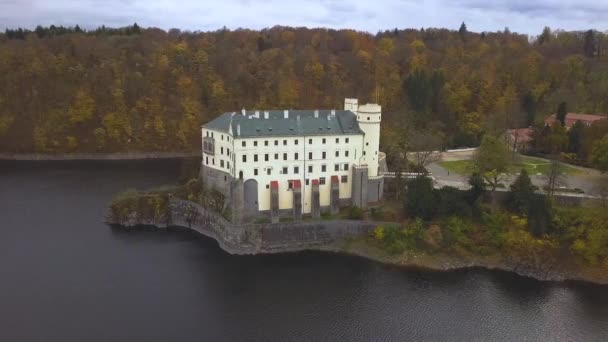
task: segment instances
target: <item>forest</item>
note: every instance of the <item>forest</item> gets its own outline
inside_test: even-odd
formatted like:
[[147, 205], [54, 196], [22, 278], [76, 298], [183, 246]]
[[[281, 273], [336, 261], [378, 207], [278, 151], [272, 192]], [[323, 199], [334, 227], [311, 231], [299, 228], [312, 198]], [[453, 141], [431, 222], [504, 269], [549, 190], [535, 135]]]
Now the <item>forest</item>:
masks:
[[[342, 30], [275, 27], [259, 31], [246, 29], [193, 32], [132, 26], [114, 29], [103, 27], [88, 31], [77, 27], [38, 27], [34, 30], [5, 30], [0, 39], [0, 153], [32, 153], [154, 151], [194, 151], [200, 148], [199, 127], [223, 112], [245, 109], [302, 108], [342, 108], [344, 97], [358, 97], [360, 102], [378, 102], [383, 106], [382, 149], [391, 150], [408, 131], [431, 132], [438, 137], [442, 147], [478, 146], [484, 133], [535, 125], [565, 102], [570, 112], [608, 113], [608, 63], [606, 34], [595, 31], [568, 32], [546, 28], [535, 37], [508, 31], [475, 33], [468, 31], [464, 23], [459, 29], [396, 29], [373, 34], [351, 30]], [[602, 138], [607, 131], [593, 133], [594, 141]], [[563, 152], [572, 151], [564, 141]]]

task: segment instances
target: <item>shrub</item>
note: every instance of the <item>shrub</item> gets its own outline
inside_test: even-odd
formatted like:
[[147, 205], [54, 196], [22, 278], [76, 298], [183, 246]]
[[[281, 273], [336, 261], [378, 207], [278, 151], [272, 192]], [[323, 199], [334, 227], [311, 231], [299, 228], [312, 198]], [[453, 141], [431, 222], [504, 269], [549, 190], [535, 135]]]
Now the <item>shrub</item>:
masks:
[[351, 206], [348, 210], [348, 218], [351, 219], [355, 220], [359, 220], [363, 219], [364, 215], [364, 211], [360, 208], [359, 207]]

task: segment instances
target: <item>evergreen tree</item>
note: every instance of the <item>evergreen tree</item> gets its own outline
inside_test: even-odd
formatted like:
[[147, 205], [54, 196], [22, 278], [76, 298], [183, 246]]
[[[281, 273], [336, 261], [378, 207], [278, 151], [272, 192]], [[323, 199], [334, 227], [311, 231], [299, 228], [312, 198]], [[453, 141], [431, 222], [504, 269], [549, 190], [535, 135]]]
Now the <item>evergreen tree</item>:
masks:
[[483, 178], [479, 172], [473, 172], [468, 181], [471, 187], [468, 191], [468, 198], [469, 204], [473, 205], [483, 194], [485, 191], [485, 183]]
[[565, 121], [567, 114], [567, 103], [565, 102], [560, 102], [557, 109], [556, 116], [556, 120], [560, 122], [563, 128], [564, 126], [565, 128]]
[[464, 38], [464, 37], [468, 31], [467, 32], [467, 27], [464, 21], [463, 21], [458, 31], [461, 37]]
[[437, 202], [431, 179], [423, 176], [420, 176], [407, 183], [407, 188], [404, 206], [408, 215], [426, 220], [431, 219], [435, 213]]
[[526, 170], [522, 169], [519, 175], [510, 187], [510, 191], [507, 202], [509, 208], [521, 215], [528, 215], [530, 210], [533, 199], [537, 187], [533, 185]]

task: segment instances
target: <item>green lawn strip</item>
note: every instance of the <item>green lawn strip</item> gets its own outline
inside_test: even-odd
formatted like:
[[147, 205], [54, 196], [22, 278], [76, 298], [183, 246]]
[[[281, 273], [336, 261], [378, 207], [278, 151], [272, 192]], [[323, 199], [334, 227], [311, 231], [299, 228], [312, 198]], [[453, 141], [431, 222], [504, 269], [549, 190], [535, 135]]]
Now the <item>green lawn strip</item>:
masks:
[[[523, 167], [531, 175], [535, 175], [539, 174], [546, 175], [550, 172], [551, 165], [549, 160], [539, 158], [522, 156], [516, 159], [518, 160], [509, 166], [509, 173], [516, 174], [520, 172]], [[472, 160], [459, 160], [457, 161], [447, 161], [439, 162], [439, 165], [449, 171], [457, 174], [466, 175], [471, 173], [472, 169]], [[567, 164], [562, 164], [563, 172], [568, 175], [574, 175], [581, 172], [577, 169]]]

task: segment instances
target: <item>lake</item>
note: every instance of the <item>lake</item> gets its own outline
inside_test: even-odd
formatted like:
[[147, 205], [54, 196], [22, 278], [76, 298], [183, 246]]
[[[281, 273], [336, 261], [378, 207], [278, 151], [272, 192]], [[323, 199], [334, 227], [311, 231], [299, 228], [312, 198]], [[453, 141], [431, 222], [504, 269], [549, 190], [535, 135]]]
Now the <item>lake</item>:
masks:
[[119, 162], [0, 162], [0, 341], [370, 341], [608, 341], [608, 287], [581, 283], [553, 283], [541, 282], [508, 273], [478, 269], [440, 273], [388, 266], [355, 257], [319, 252], [258, 256], [232, 256], [222, 251], [213, 240], [185, 231], [125, 231], [103, 224], [107, 206], [113, 194], [130, 187], [144, 189], [176, 182], [180, 172], [180, 161], [159, 161]]

